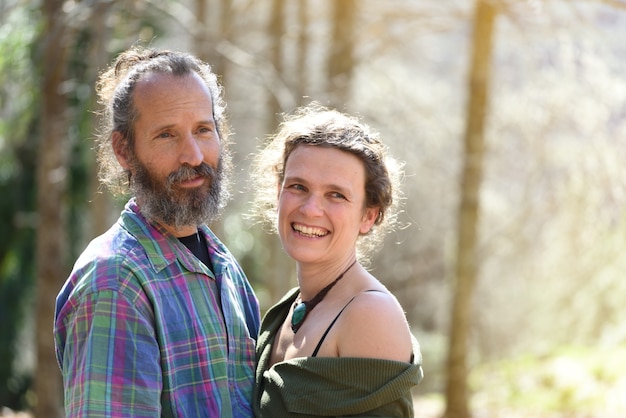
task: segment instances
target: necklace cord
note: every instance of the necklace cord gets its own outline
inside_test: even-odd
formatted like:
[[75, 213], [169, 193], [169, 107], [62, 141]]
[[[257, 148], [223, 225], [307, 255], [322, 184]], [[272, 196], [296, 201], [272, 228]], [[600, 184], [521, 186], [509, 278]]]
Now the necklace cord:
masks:
[[318, 304], [323, 300], [326, 295], [334, 286], [356, 263], [356, 259], [332, 282], [321, 290], [309, 301], [301, 301], [301, 303], [296, 303], [292, 314], [291, 327], [294, 333], [296, 333], [308, 315], [315, 307]]

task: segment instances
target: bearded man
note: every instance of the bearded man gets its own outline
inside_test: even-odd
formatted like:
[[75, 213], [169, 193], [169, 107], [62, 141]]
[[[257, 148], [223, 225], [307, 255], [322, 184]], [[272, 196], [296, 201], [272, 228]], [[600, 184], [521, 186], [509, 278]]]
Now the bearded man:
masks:
[[232, 166], [227, 144], [229, 134], [222, 89], [209, 65], [187, 53], [134, 47], [119, 55], [98, 80], [97, 91], [103, 108], [102, 123], [97, 139], [101, 181], [115, 193], [131, 191], [132, 195], [114, 226], [91, 242], [77, 260], [67, 281], [57, 297], [54, 330], [56, 355], [63, 377], [66, 417], [248, 417], [253, 415], [251, 405], [254, 376], [254, 350], [260, 321], [258, 301], [240, 265], [207, 226], [220, 215], [228, 198], [227, 181]]

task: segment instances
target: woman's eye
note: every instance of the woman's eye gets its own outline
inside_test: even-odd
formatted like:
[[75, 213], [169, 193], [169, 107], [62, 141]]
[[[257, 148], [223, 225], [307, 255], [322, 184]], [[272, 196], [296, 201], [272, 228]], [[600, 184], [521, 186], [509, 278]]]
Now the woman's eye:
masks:
[[334, 192], [331, 194], [333, 198], [342, 199], [346, 199], [345, 195], [341, 194], [343, 193], [336, 192]]

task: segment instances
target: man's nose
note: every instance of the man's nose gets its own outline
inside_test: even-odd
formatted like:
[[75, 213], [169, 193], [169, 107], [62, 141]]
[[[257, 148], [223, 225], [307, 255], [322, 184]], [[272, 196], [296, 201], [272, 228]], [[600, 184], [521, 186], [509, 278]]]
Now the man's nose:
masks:
[[187, 164], [193, 167], [199, 166], [203, 162], [204, 156], [200, 144], [192, 133], [188, 133], [181, 142], [180, 149], [180, 164]]

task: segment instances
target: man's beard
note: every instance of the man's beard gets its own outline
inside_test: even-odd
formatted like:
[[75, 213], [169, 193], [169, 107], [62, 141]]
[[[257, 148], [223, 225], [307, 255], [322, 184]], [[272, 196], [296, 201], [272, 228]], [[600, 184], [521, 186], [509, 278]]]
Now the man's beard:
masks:
[[[146, 166], [133, 156], [131, 161], [134, 171], [131, 181], [131, 188], [136, 198], [143, 216], [150, 220], [157, 221], [177, 229], [184, 226], [198, 226], [209, 223], [217, 218], [225, 204], [228, 197], [228, 192], [222, 189], [224, 172], [221, 158], [215, 170], [204, 162], [198, 166], [183, 165], [176, 172], [170, 173], [164, 181], [153, 174]], [[204, 177], [205, 181], [201, 186], [191, 189], [176, 187], [182, 182], [196, 178], [198, 176]]]

